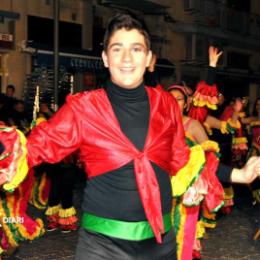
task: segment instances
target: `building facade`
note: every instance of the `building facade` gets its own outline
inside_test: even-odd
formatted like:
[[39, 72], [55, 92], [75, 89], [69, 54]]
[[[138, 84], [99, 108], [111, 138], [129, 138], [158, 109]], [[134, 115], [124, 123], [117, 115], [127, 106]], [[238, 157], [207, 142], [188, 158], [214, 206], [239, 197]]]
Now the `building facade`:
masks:
[[[260, 95], [260, 3], [256, 0], [247, 1], [219, 0], [133, 0], [129, 1], [115, 0], [59, 0], [60, 40], [60, 64], [75, 75], [77, 90], [81, 90], [81, 85], [87, 84], [87, 74], [104, 71], [100, 55], [102, 48], [102, 40], [107, 22], [110, 16], [122, 10], [130, 11], [142, 17], [147, 24], [152, 37], [152, 48], [159, 58], [157, 65], [161, 83], [166, 86], [176, 82], [183, 81], [193, 86], [204, 75], [208, 60], [208, 47], [210, 43], [219, 46], [224, 52], [217, 71], [217, 80], [221, 89], [230, 97], [234, 92], [239, 96], [246, 96], [255, 97]], [[17, 89], [16, 97], [22, 97], [27, 78], [37, 66], [44, 64], [47, 66], [51, 65], [53, 57], [53, 23], [54, 15], [53, 0], [1, 0], [0, 9], [0, 77], [1, 89], [3, 93], [7, 84], [14, 84]]]

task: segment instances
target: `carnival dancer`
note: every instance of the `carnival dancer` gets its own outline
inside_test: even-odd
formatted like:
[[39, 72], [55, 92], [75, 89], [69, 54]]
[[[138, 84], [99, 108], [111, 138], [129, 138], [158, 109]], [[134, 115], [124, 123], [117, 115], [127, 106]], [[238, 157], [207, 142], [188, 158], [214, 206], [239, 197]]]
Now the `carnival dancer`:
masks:
[[[190, 96], [187, 86], [173, 85], [167, 89], [176, 99], [180, 107], [182, 114], [183, 123], [186, 137], [186, 142], [191, 148], [199, 144], [204, 149], [206, 162], [195, 183], [185, 192], [183, 196], [174, 198], [174, 204], [173, 219], [177, 240], [177, 251], [178, 259], [190, 259], [192, 254], [194, 259], [201, 259], [201, 249], [200, 240], [205, 232], [205, 227], [215, 227], [215, 212], [223, 205], [224, 193], [221, 185], [215, 177], [216, 170], [227, 172], [232, 169], [222, 164], [218, 165], [219, 150], [217, 142], [209, 141], [205, 130], [199, 122], [186, 115], [189, 111], [190, 104], [188, 104]], [[217, 47], [209, 46], [209, 67], [206, 84], [202, 82], [198, 84], [198, 89], [204, 93], [204, 100], [200, 103], [198, 99], [196, 103], [203, 107], [202, 103], [210, 108], [214, 108], [214, 96], [206, 97], [205, 93], [210, 92], [211, 85], [213, 85], [215, 74], [213, 70], [217, 65], [218, 60], [222, 52], [218, 52]], [[211, 128], [218, 128], [223, 134], [232, 133], [241, 126], [238, 122], [238, 116], [235, 112], [225, 121], [221, 121], [213, 117], [206, 114], [204, 116], [205, 121], [204, 126], [206, 125], [209, 132], [211, 132]], [[201, 203], [202, 218], [197, 223]], [[194, 107], [192, 117], [199, 118]], [[241, 104], [237, 104], [237, 109], [241, 108]], [[210, 187], [216, 187], [212, 191]], [[196, 231], [196, 241], [195, 238], [195, 229]], [[208, 104], [204, 101], [208, 100]], [[198, 112], [201, 112], [199, 107]]]
[[[73, 204], [73, 191], [75, 176], [76, 153], [68, 156], [60, 162], [54, 164], [44, 163], [38, 167], [37, 181], [34, 186], [34, 192], [32, 193], [31, 200], [32, 204], [41, 209], [47, 208], [45, 212], [47, 223], [46, 231], [53, 231], [59, 228], [61, 229], [62, 233], [67, 233], [71, 231], [77, 230], [77, 223], [78, 219], [76, 215], [76, 210]], [[46, 102], [41, 102], [39, 105], [39, 111], [37, 121], [37, 125], [40, 123], [50, 119], [54, 113], [49, 107]]]
[[[254, 110], [252, 116], [253, 114], [254, 119], [250, 124], [251, 131], [252, 135], [252, 142], [248, 157], [255, 156], [260, 156], [260, 98], [259, 98], [255, 101], [254, 106]], [[260, 183], [259, 179], [255, 181], [251, 184], [251, 186], [253, 198], [254, 199], [253, 204], [260, 203]]]
[[[260, 156], [260, 98], [257, 98], [254, 103], [252, 115], [249, 117], [242, 117], [241, 119], [242, 123], [248, 126], [249, 126], [249, 130], [251, 137], [251, 141], [247, 157], [256, 156]], [[253, 203], [254, 205], [258, 203], [260, 203], [260, 182], [259, 180], [255, 180], [250, 186], [250, 187], [252, 191]]]
[[48, 199], [48, 205], [47, 209], [45, 213], [47, 220], [47, 224], [46, 231], [53, 231], [59, 228], [62, 233], [68, 233], [77, 230], [77, 223], [78, 219], [76, 215], [77, 213], [75, 208], [73, 205], [73, 192], [75, 176], [75, 157], [73, 154], [68, 156], [59, 163], [51, 165], [52, 164], [48, 165], [48, 174], [51, 181], [50, 186], [50, 191]]
[[[218, 142], [220, 149], [221, 156], [220, 159], [221, 163], [231, 166], [231, 154], [232, 138], [240, 145], [235, 144], [234, 147], [241, 149], [245, 149], [247, 145], [243, 142], [246, 142], [245, 138], [238, 138], [234, 139], [233, 135], [241, 132], [241, 125], [239, 121], [239, 111], [242, 107], [240, 102], [237, 99], [232, 106], [228, 106], [228, 108], [223, 109], [225, 98], [218, 90], [215, 85], [216, 69], [214, 66], [209, 66], [207, 80], [209, 88], [205, 84], [201, 84], [198, 86], [193, 99], [193, 103], [189, 112], [189, 116], [200, 121], [204, 126], [210, 136], [211, 140]], [[224, 201], [224, 205], [221, 209], [221, 214], [230, 214], [234, 203], [233, 200], [234, 194], [232, 186], [230, 182], [223, 181], [221, 182], [225, 192]], [[203, 220], [205, 227], [212, 228], [216, 226], [216, 214], [211, 214], [205, 210]], [[211, 47], [210, 47], [208, 52], [214, 52], [217, 50]], [[214, 64], [214, 59], [210, 62]], [[219, 110], [223, 112], [219, 114]]]
[[[28, 204], [34, 181], [34, 170], [32, 169], [28, 170], [27, 166], [20, 164], [23, 157], [25, 160], [25, 153], [23, 149], [17, 151], [12, 155], [9, 149], [10, 145], [17, 147], [25, 145], [25, 138], [19, 130], [19, 136], [17, 136], [15, 129], [4, 125], [0, 125], [2, 133], [1, 138], [8, 152], [1, 154], [1, 159], [5, 160], [5, 164], [10, 159], [19, 164], [17, 168], [14, 164], [10, 164], [9, 173], [8, 177], [5, 173], [5, 177], [9, 181], [12, 179], [11, 183], [8, 183], [5, 188], [0, 194], [0, 215], [1, 231], [0, 235], [1, 239], [0, 250], [0, 254], [3, 253], [12, 254], [19, 245], [21, 241], [25, 241], [27, 240], [31, 241], [43, 235], [45, 231], [43, 223], [40, 218], [34, 219], [30, 217], [27, 213]], [[29, 172], [24, 180], [20, 179], [18, 176], [13, 178], [12, 176], [16, 175], [16, 171], [18, 171], [21, 170], [25, 173]], [[1, 177], [1, 183], [5, 182], [2, 175]], [[5, 170], [0, 166], [1, 172]], [[17, 184], [21, 182], [21, 184], [16, 188]], [[12, 136], [10, 139], [10, 133]]]
[[[102, 55], [105, 67], [109, 68], [110, 78], [107, 88], [81, 93], [68, 97], [65, 105], [48, 121], [42, 123], [32, 131], [27, 141], [28, 159], [29, 168], [45, 161], [54, 163], [59, 161], [72, 152], [80, 149], [81, 160], [84, 164], [87, 174], [88, 180], [84, 195], [82, 227], [77, 248], [76, 259], [150, 259], [176, 259], [174, 232], [172, 228], [170, 213], [172, 205], [171, 201], [172, 193], [169, 175], [185, 176], [196, 166], [196, 160], [185, 143], [183, 127], [177, 102], [170, 95], [161, 88], [149, 88], [144, 86], [143, 79], [145, 68], [149, 65], [151, 56], [149, 35], [141, 23], [130, 15], [118, 14], [110, 20], [105, 34]], [[260, 174], [259, 159], [253, 157], [248, 163], [246, 168], [233, 170], [230, 176], [231, 180], [236, 182], [247, 183], [255, 179]], [[187, 181], [179, 192], [186, 191], [191, 183]]]
[[[39, 217], [35, 220], [27, 214], [28, 203], [34, 186], [35, 178], [34, 169], [30, 169], [25, 179], [23, 181], [18, 175], [5, 187], [5, 191], [1, 191], [0, 207], [1, 223], [2, 232], [1, 233], [1, 251], [6, 254], [12, 254], [19, 245], [21, 241], [25, 241], [27, 240], [31, 241], [43, 235], [45, 233], [43, 222]], [[30, 127], [29, 121], [26, 120], [24, 103], [18, 100], [14, 102], [16, 113], [11, 117], [9, 122], [12, 126], [8, 127], [3, 124], [0, 127], [3, 132], [2, 139], [6, 143], [5, 147], [10, 147], [12, 143], [16, 147], [25, 145], [25, 138], [22, 136], [29, 133]], [[25, 174], [27, 167], [21, 163], [21, 160], [25, 155], [22, 147], [20, 147], [17, 152], [10, 156], [10, 150], [6, 153], [2, 155], [3, 158], [10, 159], [17, 163], [17, 169], [14, 164], [11, 164], [9, 170], [9, 176], [4, 175], [10, 180], [12, 179], [12, 175], [16, 175], [16, 171], [20, 171], [22, 168]], [[18, 129], [18, 136], [15, 137], [15, 129]], [[10, 138], [9, 133], [12, 133], [13, 138]], [[17, 184], [21, 182], [19, 186]]]
[[[217, 143], [209, 141], [206, 133], [202, 125], [198, 121], [184, 115], [183, 116], [183, 122], [186, 138], [186, 143], [191, 147], [196, 147], [196, 145], [200, 144], [205, 153], [198, 153], [196, 158], [199, 162], [201, 156], [203, 158], [203, 162], [198, 172], [198, 176], [196, 176], [194, 184], [181, 196], [174, 197], [173, 217], [173, 221], [176, 234], [177, 248], [177, 253], [178, 259], [183, 260], [194, 258], [201, 258], [200, 253], [201, 248], [199, 239], [203, 234], [204, 232], [198, 222], [199, 219], [200, 205], [204, 199], [208, 201], [203, 206], [207, 208], [208, 212], [214, 212], [222, 206], [224, 196], [224, 192], [222, 187], [215, 175], [218, 167], [218, 158], [214, 153], [219, 151]], [[176, 85], [169, 87], [168, 91], [176, 98], [182, 111], [186, 105], [187, 97], [186, 89], [182, 86]], [[200, 232], [200, 236], [196, 235]], [[173, 185], [175, 180], [173, 179]]]

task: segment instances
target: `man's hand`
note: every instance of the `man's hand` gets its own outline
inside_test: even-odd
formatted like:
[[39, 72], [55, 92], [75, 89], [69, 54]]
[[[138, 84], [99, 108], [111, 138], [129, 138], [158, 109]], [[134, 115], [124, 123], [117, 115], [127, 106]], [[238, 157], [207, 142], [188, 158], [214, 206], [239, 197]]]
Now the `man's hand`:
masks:
[[210, 46], [208, 51], [209, 53], [209, 66], [212, 67], [216, 67], [220, 56], [221, 56], [223, 52], [221, 51], [219, 52], [218, 48], [214, 47], [215, 46]]
[[249, 159], [245, 166], [241, 169], [234, 168], [231, 174], [231, 181], [235, 183], [239, 183], [248, 184], [254, 181], [258, 176], [259, 179], [260, 175], [260, 157], [258, 157], [254, 156]]

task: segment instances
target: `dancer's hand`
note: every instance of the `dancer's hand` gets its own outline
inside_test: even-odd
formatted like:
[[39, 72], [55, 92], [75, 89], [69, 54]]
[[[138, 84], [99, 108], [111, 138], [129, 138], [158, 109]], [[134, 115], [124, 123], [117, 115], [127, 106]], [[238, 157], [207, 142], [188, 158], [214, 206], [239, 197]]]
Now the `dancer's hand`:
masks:
[[258, 157], [254, 156], [249, 159], [245, 166], [241, 169], [234, 168], [231, 174], [231, 181], [237, 183], [241, 183], [248, 184], [254, 181], [258, 176], [259, 179], [260, 175], [260, 157]]
[[214, 67], [216, 67], [219, 59], [223, 52], [218, 50], [219, 49], [213, 46], [210, 46], [208, 50], [209, 56], [209, 66]]

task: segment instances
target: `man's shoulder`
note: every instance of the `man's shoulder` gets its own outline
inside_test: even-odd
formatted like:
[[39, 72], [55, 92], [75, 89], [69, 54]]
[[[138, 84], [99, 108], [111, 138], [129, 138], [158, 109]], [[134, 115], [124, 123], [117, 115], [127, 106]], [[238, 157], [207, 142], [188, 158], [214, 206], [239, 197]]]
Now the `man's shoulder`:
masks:
[[69, 95], [67, 96], [66, 101], [69, 103], [73, 103], [84, 102], [88, 100], [94, 99], [94, 98], [102, 96], [105, 92], [104, 89], [95, 89], [97, 90], [84, 91], [76, 93], [77, 94]]
[[165, 95], [165, 92], [167, 96], [167, 91], [165, 91], [165, 90], [159, 83], [158, 85], [154, 87], [146, 86], [147, 91], [151, 92], [155, 94]]
[[164, 89], [164, 87], [160, 85], [155, 86], [157, 87], [147, 87], [147, 89], [151, 94], [152, 92], [152, 95], [156, 96], [165, 100], [169, 100], [171, 102], [173, 99], [170, 93]]

